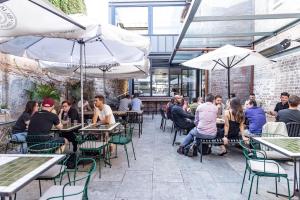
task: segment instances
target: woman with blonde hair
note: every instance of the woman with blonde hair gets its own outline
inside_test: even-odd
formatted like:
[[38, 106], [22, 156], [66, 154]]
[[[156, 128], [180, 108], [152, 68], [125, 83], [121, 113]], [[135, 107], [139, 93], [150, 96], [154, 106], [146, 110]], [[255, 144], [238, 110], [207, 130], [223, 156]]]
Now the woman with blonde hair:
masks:
[[239, 99], [235, 97], [230, 100], [230, 106], [229, 110], [225, 111], [225, 119], [224, 132], [219, 135], [223, 140], [224, 141], [224, 145], [221, 145], [221, 149], [222, 149], [221, 153], [218, 155], [222, 156], [226, 154], [227, 152], [225, 145], [227, 144], [228, 144], [228, 139], [233, 139], [237, 138], [237, 140], [240, 136], [244, 139], [242, 140], [247, 140], [247, 138], [243, 135], [244, 133], [244, 125], [245, 117], [241, 103]]

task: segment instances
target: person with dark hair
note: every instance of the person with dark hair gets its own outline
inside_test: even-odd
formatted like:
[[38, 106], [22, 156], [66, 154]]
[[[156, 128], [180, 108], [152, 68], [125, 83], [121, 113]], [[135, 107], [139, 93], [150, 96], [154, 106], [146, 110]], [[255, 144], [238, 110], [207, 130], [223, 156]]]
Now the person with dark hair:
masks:
[[264, 111], [262, 108], [258, 107], [256, 101], [252, 99], [251, 101], [250, 99], [246, 109], [245, 114], [246, 121], [249, 123], [248, 128], [249, 134], [256, 135], [261, 135], [263, 126], [266, 122], [266, 116]]
[[25, 110], [24, 111], [20, 117], [17, 120], [15, 124], [12, 129], [12, 133], [13, 133], [12, 139], [22, 142], [25, 142], [26, 140], [27, 132], [27, 128], [29, 124], [31, 118], [33, 114], [37, 112], [39, 107], [37, 102], [35, 101], [28, 101], [26, 104]]
[[199, 105], [198, 103], [198, 99], [196, 98], [192, 98], [192, 104], [189, 105], [190, 112], [194, 115], [195, 115], [196, 110]]
[[248, 108], [250, 100], [252, 100], [256, 101], [257, 107], [262, 107], [262, 103], [258, 100], [257, 101], [256, 97], [254, 93], [250, 93], [249, 95], [249, 99], [245, 101], [244, 107], [246, 111], [247, 107]]
[[243, 140], [247, 140], [247, 139], [244, 135], [244, 124], [245, 118], [242, 106], [239, 99], [235, 97], [230, 100], [230, 109], [226, 111], [225, 112], [225, 117], [224, 132], [219, 132], [219, 133], [218, 137], [222, 138], [224, 142], [224, 145], [221, 145], [221, 148], [222, 152], [218, 155], [222, 156], [226, 154], [227, 152], [225, 145], [229, 144], [228, 143], [228, 139], [239, 138], [239, 136], [242, 136]]
[[274, 111], [270, 111], [267, 113], [274, 116], [278, 116], [277, 115], [280, 110], [287, 109], [289, 108], [288, 99], [289, 101], [289, 95], [290, 97], [289, 93], [285, 92], [282, 92], [280, 96], [280, 102], [277, 103], [274, 109]]
[[213, 139], [216, 137], [217, 133], [216, 121], [218, 109], [213, 103], [214, 99], [214, 97], [212, 94], [208, 94], [205, 98], [205, 103], [199, 105], [196, 111], [195, 116], [195, 123], [196, 127], [192, 129], [184, 139], [179, 148], [177, 151], [179, 154], [183, 154], [184, 147], [191, 143], [193, 141], [194, 137], [198, 138], [207, 139]]
[[[28, 136], [40, 136], [42, 135], [46, 136], [50, 136], [48, 137], [44, 137], [43, 139], [39, 139], [40, 141], [38, 142], [49, 142], [62, 143], [60, 144], [66, 143], [66, 139], [65, 139], [61, 137], [53, 137], [49, 134], [53, 126], [60, 130], [63, 127], [57, 115], [53, 113], [52, 112], [54, 108], [54, 100], [51, 98], [44, 98], [43, 102], [42, 103], [42, 110], [35, 113], [31, 118], [28, 128]], [[62, 153], [64, 150], [64, 146], [60, 148]]]
[[300, 111], [298, 110], [298, 106], [300, 103], [300, 99], [299, 97], [295, 95], [291, 95], [288, 100], [289, 109], [284, 109], [279, 111], [277, 117], [276, 116], [276, 121], [281, 122], [287, 123], [291, 122], [295, 122], [300, 123]]
[[131, 98], [129, 94], [128, 94], [123, 98], [121, 99], [119, 105], [118, 110], [121, 111], [129, 111], [131, 107]]
[[230, 103], [231, 99], [236, 97], [236, 94], [234, 93], [230, 93], [229, 99], [227, 99], [225, 109], [228, 110], [230, 109]]
[[174, 107], [175, 101], [175, 97], [172, 97], [170, 101], [168, 102], [166, 108], [167, 106], [166, 115], [167, 113], [167, 118], [172, 120], [172, 114], [171, 113], [173, 105]]
[[214, 101], [214, 102], [218, 109], [218, 112], [217, 117], [219, 118], [223, 118], [223, 117], [225, 113], [225, 106], [222, 101], [222, 96], [218, 95], [216, 95]]
[[[59, 116], [60, 121], [62, 122], [70, 120], [71, 123], [74, 123], [74, 121], [80, 122], [81, 121], [77, 110], [75, 108], [71, 107], [71, 102], [67, 100], [66, 100], [62, 102], [62, 108], [58, 116]], [[73, 151], [76, 152], [77, 150], [77, 145], [76, 136], [74, 132], [72, 131], [70, 132], [64, 132], [60, 133], [60, 137], [64, 137], [65, 138], [70, 142], [72, 142], [73, 147]]]
[[113, 124], [115, 123], [115, 119], [113, 114], [112, 111], [111, 107], [109, 105], [105, 104], [105, 97], [102, 95], [96, 95], [94, 101], [94, 107], [95, 107], [94, 111], [93, 120], [92, 118], [93, 124], [96, 124], [98, 120], [99, 119], [101, 123], [106, 124]]
[[188, 132], [195, 126], [193, 120], [194, 120], [194, 116], [191, 114], [183, 110], [182, 105], [183, 97], [179, 95], [175, 95], [175, 101], [171, 111], [173, 121], [175, 125], [182, 129], [186, 129]]
[[137, 93], [135, 93], [133, 98], [131, 102], [131, 110], [134, 111], [139, 111], [137, 112], [141, 111], [141, 110], [143, 107], [142, 101], [138, 98], [139, 94]]

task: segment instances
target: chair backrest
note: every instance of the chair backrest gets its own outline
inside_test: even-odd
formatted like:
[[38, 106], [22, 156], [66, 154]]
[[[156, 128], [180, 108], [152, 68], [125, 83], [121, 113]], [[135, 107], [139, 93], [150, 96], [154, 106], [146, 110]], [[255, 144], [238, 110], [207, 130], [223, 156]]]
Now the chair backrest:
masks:
[[163, 109], [161, 107], [159, 110], [160, 114], [163, 119], [167, 119], [166, 115]]
[[[53, 154], [64, 144], [62, 143], [46, 142], [44, 143], [40, 143], [29, 146], [27, 150], [29, 153], [36, 154]], [[61, 151], [60, 153], [62, 153]]]
[[257, 159], [257, 152], [255, 148], [254, 148], [255, 146], [251, 141], [250, 144], [246, 144], [242, 139], [239, 143], [242, 148], [243, 154], [247, 161], [248, 160], [253, 159]]
[[290, 137], [300, 137], [300, 123], [292, 122], [288, 123], [287, 122], [286, 126], [289, 138]]
[[138, 123], [139, 121], [139, 117], [137, 112], [127, 112], [127, 122], [130, 123]]
[[[269, 135], [275, 135], [284, 136], [288, 136], [288, 134], [286, 126], [284, 122], [268, 122], [263, 126], [262, 131], [262, 136], [265, 137], [267, 137]], [[264, 133], [268, 134], [265, 136]]]

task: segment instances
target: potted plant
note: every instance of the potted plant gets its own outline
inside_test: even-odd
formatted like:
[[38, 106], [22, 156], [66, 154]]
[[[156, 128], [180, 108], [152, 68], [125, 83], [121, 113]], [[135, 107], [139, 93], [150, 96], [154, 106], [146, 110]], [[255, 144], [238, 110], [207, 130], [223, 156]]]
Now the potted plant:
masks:
[[60, 92], [55, 88], [54, 84], [36, 84], [31, 90], [27, 90], [27, 92], [29, 96], [30, 100], [34, 100], [40, 102], [45, 98], [51, 98], [55, 100], [60, 100]]

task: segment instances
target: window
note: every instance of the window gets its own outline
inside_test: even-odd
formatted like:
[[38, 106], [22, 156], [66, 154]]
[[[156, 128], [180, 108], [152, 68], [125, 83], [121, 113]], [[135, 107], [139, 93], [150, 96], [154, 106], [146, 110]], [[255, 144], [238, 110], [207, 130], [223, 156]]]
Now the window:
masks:
[[148, 7], [117, 7], [115, 13], [115, 17], [116, 21], [115, 24], [127, 30], [137, 32], [135, 33], [144, 34], [148, 34]]
[[180, 6], [175, 6], [173, 7], [154, 7], [153, 10], [153, 34], [179, 34], [181, 29], [182, 23], [180, 22], [181, 18], [182, 10], [183, 12], [184, 7]]
[[196, 97], [196, 70], [184, 70], [186, 69], [182, 70], [182, 76], [181, 74], [182, 82], [182, 94], [183, 96], [187, 96], [191, 98]]
[[165, 69], [154, 69], [152, 72], [152, 96], [168, 96], [169, 92], [169, 86], [168, 79], [169, 81], [168, 74], [168, 69], [164, 68]]
[[150, 76], [145, 79], [134, 79], [134, 93], [139, 93], [140, 96], [150, 96]]

